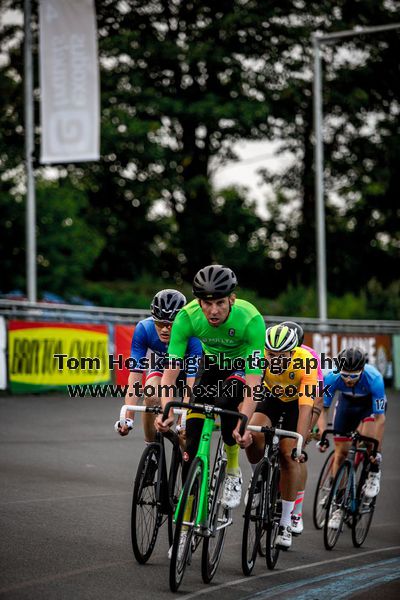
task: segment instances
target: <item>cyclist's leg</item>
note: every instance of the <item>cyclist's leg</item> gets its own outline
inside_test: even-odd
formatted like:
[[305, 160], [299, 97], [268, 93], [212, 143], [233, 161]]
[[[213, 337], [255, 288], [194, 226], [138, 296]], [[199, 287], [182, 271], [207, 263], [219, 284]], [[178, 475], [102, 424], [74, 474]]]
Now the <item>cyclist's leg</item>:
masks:
[[[292, 438], [281, 437], [280, 442], [280, 455], [281, 477], [280, 481], [282, 505], [282, 512], [280, 521], [279, 533], [277, 537], [276, 544], [284, 548], [290, 548], [292, 540], [292, 513], [294, 509], [300, 482], [300, 465], [292, 459], [292, 451], [296, 445], [296, 441]], [[277, 416], [283, 415], [282, 428], [291, 431], [296, 431], [297, 427], [299, 412], [297, 401], [286, 403], [276, 400], [274, 402]]]
[[[345, 395], [341, 394], [336, 404], [333, 419], [333, 429], [344, 433], [348, 433], [355, 430], [359, 422], [358, 413], [354, 409], [354, 400], [352, 405]], [[333, 477], [335, 477], [337, 472], [347, 456], [351, 441], [350, 438], [343, 435], [335, 435], [334, 440], [335, 448], [335, 452], [332, 470]]]
[[[239, 447], [232, 435], [232, 433], [236, 427], [238, 419], [235, 417], [230, 417], [226, 415], [221, 415], [221, 431], [227, 458], [227, 464], [222, 502], [227, 508], [234, 508], [240, 504], [242, 488], [242, 476], [239, 464]], [[216, 404], [220, 407], [236, 411], [243, 400], [243, 396], [245, 380], [243, 371], [221, 371], [220, 376], [222, 379], [222, 393]]]
[[[377, 439], [381, 441], [383, 432], [379, 430], [381, 426], [383, 431], [385, 416], [384, 414], [368, 414], [372, 409], [372, 402], [365, 410], [364, 416], [357, 430], [363, 435]], [[364, 490], [365, 490], [365, 495], [369, 498], [373, 498], [377, 496], [380, 490], [381, 464], [382, 453], [379, 451], [378, 459], [370, 463], [368, 476]], [[372, 449], [372, 445], [368, 445], [369, 453]]]
[[[225, 378], [222, 387], [222, 396], [216, 403], [218, 407], [236, 411], [243, 400], [243, 396], [245, 381], [244, 372], [240, 371], [234, 371]], [[227, 455], [227, 474], [236, 475], [240, 474], [239, 461], [239, 448], [232, 434], [237, 425], [237, 418], [225, 415], [221, 415], [221, 428], [222, 438], [224, 442]], [[221, 372], [221, 376], [225, 377], [226, 373]]]
[[[160, 406], [160, 401], [158, 393], [159, 387], [161, 383], [162, 373], [159, 369], [147, 371], [145, 382], [143, 387], [146, 392], [144, 396], [144, 406]], [[148, 443], [154, 441], [155, 437], [155, 429], [154, 425], [155, 415], [148, 413], [142, 413], [142, 422], [145, 440]]]

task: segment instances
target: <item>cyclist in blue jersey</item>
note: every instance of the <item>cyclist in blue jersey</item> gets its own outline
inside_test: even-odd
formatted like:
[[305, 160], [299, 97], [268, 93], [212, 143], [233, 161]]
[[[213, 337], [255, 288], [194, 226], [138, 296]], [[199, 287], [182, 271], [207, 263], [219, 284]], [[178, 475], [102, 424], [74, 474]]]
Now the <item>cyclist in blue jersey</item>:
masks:
[[[359, 348], [349, 348], [341, 351], [338, 356], [340, 367], [340, 372], [330, 371], [324, 378], [324, 387], [329, 386], [324, 395], [323, 427], [326, 428], [326, 416], [336, 392], [339, 393], [333, 420], [333, 428], [346, 434], [357, 429], [363, 435], [377, 439], [379, 443], [378, 452], [376, 458], [371, 457], [372, 466], [364, 489], [366, 497], [373, 498], [378, 494], [380, 489], [380, 467], [382, 459], [381, 449], [385, 424], [385, 413], [387, 403], [383, 378], [376, 368], [366, 363], [367, 355]], [[333, 476], [346, 458], [350, 443], [348, 438], [335, 436], [335, 454], [333, 468]], [[329, 526], [334, 528], [335, 512], [331, 518]], [[320, 448], [322, 452], [326, 448]]]
[[[136, 326], [132, 339], [130, 358], [132, 366], [128, 381], [128, 387], [125, 399], [126, 404], [135, 404], [142, 396], [140, 387], [151, 386], [156, 392], [159, 388], [164, 369], [164, 362], [168, 347], [173, 322], [180, 309], [186, 304], [186, 298], [181, 292], [171, 289], [167, 289], [158, 292], [154, 297], [150, 307], [152, 316], [139, 322]], [[192, 336], [188, 341], [186, 349], [186, 369], [186, 373], [181, 373], [178, 384], [186, 383], [187, 387], [193, 387], [199, 362], [202, 355], [202, 347], [200, 341]], [[155, 439], [154, 415], [143, 413], [142, 418], [145, 441], [150, 442]], [[145, 395], [144, 400], [145, 405], [149, 406], [160, 405], [160, 396], [156, 393], [152, 395]], [[132, 420], [128, 424], [117, 430], [121, 435], [127, 435], [133, 424], [134, 413], [128, 411], [127, 418]]]

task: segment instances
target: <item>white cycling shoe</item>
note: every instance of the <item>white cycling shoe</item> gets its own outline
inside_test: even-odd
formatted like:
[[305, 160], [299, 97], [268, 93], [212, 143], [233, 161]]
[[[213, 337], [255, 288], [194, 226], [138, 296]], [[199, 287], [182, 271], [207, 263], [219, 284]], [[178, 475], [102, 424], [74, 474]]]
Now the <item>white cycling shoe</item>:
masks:
[[292, 543], [292, 530], [291, 526], [288, 526], [280, 525], [278, 534], [276, 538], [275, 545], [282, 548], [287, 549], [291, 547]]
[[[253, 495], [252, 500], [252, 504], [251, 508], [252, 510], [256, 509], [259, 505], [260, 503], [261, 493], [259, 489], [261, 486], [261, 482], [257, 482]], [[250, 483], [246, 492], [244, 499], [244, 505], [247, 506], [248, 502], [250, 488], [252, 483], [250, 480]]]
[[300, 535], [303, 531], [304, 528], [302, 516], [298, 515], [292, 515], [291, 520], [291, 527], [292, 533], [295, 537], [296, 536]]
[[367, 480], [363, 488], [364, 493], [366, 497], [371, 499], [377, 496], [380, 490], [380, 482], [381, 472], [380, 471], [376, 472], [370, 472], [368, 476]]
[[339, 529], [342, 519], [342, 513], [341, 509], [336, 509], [329, 520], [328, 524], [328, 528], [336, 530]]
[[234, 508], [240, 505], [241, 496], [242, 490], [242, 477], [240, 471], [238, 475], [228, 474], [225, 475], [223, 493], [221, 501], [222, 505], [228, 508]]

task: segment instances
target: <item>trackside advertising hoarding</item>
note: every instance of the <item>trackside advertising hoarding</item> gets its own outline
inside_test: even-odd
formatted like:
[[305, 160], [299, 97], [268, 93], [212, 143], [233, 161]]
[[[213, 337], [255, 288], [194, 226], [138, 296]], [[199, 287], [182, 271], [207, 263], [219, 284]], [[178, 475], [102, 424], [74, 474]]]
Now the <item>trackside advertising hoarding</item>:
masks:
[[368, 362], [376, 367], [385, 378], [389, 378], [393, 377], [392, 351], [392, 336], [384, 334], [364, 333], [332, 333], [306, 332], [304, 343], [312, 347], [321, 357], [321, 366], [323, 370], [329, 370], [328, 361], [324, 364], [324, 357], [337, 357], [338, 353], [345, 348], [357, 346], [361, 348], [368, 353]]
[[42, 391], [57, 388], [64, 387], [68, 384], [106, 383], [110, 381], [110, 374], [108, 358], [108, 351], [109, 339], [107, 326], [103, 325], [41, 322], [8, 321], [8, 360], [9, 382], [11, 391], [15, 393]]

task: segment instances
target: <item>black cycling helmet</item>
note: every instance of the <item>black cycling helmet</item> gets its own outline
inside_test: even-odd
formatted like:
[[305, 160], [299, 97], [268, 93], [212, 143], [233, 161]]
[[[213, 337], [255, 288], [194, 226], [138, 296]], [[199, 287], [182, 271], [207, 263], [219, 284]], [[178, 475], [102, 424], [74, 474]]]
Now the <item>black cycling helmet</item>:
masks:
[[166, 289], [158, 292], [153, 299], [150, 307], [153, 318], [162, 321], [173, 322], [178, 312], [186, 303], [186, 297], [179, 291], [172, 289]]
[[282, 324], [269, 327], [266, 331], [265, 346], [268, 350], [276, 352], [283, 352], [290, 351], [297, 347], [298, 345], [297, 331]]
[[198, 298], [203, 299], [219, 299], [229, 296], [233, 291], [237, 285], [237, 278], [233, 271], [228, 267], [221, 265], [209, 265], [199, 270], [195, 276], [193, 282], [193, 295]]
[[350, 372], [360, 371], [364, 368], [367, 359], [367, 355], [361, 348], [357, 347], [352, 347], [350, 348], [344, 349], [340, 352], [338, 356], [340, 368], [342, 370]]
[[292, 321], [285, 321], [280, 324], [296, 330], [298, 339], [298, 346], [302, 345], [304, 341], [304, 331], [302, 327], [297, 323]]

